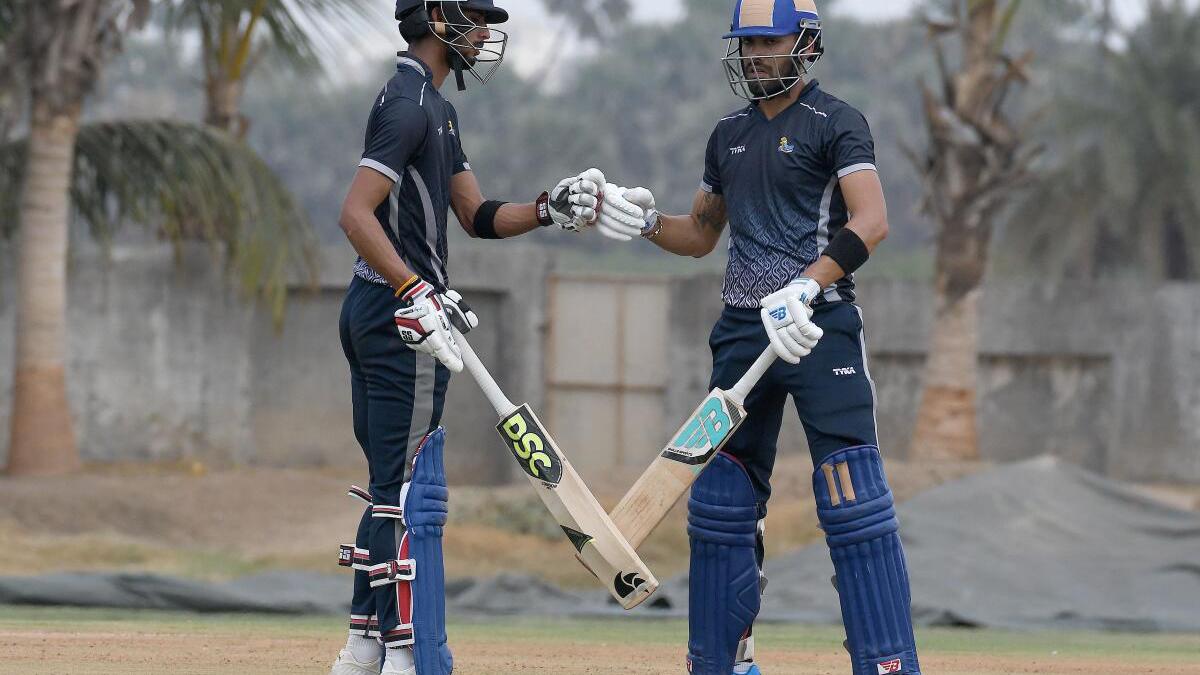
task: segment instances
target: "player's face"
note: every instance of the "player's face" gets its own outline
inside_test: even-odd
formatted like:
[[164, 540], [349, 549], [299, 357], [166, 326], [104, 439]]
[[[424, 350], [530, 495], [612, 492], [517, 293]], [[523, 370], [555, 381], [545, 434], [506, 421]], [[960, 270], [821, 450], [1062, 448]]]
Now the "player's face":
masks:
[[741, 43], [741, 56], [745, 59], [742, 63], [743, 74], [747, 80], [747, 85], [754, 96], [764, 98], [771, 98], [781, 94], [790, 89], [795, 80], [801, 76], [795, 55], [803, 55], [814, 47], [809, 45], [797, 50], [802, 37], [799, 33], [785, 36], [761, 36], [742, 38]]
[[486, 42], [491, 39], [491, 33], [487, 26], [485, 15], [481, 12], [471, 10], [464, 12], [465, 16], [476, 28], [466, 33], [464, 39], [466, 43], [464, 56], [471, 64], [477, 59]]
[[462, 16], [474, 27], [466, 31], [467, 25], [453, 20], [448, 21], [441, 13], [440, 8], [435, 8], [433, 17], [435, 21], [447, 21], [451, 26], [449, 33], [452, 37], [449, 41], [462, 55], [467, 62], [474, 65], [492, 34], [487, 25], [486, 16], [481, 12], [473, 10], [464, 11]]

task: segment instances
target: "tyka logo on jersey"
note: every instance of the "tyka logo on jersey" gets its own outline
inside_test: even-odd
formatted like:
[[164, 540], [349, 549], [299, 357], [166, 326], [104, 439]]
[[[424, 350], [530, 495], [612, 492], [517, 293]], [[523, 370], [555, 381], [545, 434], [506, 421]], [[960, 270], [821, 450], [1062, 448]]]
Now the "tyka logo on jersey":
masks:
[[779, 152], [789, 154], [793, 153], [795, 149], [794, 145], [790, 144], [788, 138], [785, 136], [781, 137], [779, 145]]
[[745, 145], [738, 146], [729, 148], [731, 155], [736, 155], [745, 153], [747, 149]]

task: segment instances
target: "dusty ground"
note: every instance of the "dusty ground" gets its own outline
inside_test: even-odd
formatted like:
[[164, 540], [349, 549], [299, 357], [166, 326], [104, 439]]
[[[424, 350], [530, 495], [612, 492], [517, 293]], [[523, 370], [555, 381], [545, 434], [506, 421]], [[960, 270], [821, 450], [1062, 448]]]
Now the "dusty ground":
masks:
[[[192, 616], [178, 614], [0, 608], [0, 675], [147, 675], [151, 674], [290, 675], [322, 675], [344, 639], [340, 629], [323, 619], [278, 619], [238, 616]], [[684, 622], [504, 620], [451, 624], [450, 631], [457, 675], [540, 673], [559, 675], [680, 675], [686, 631]], [[1066, 675], [1100, 673], [1112, 675], [1198, 675], [1199, 636], [1141, 636], [1076, 633], [1023, 634], [994, 631], [921, 630], [923, 672], [941, 675]], [[769, 675], [844, 675], [848, 664], [840, 646], [841, 629], [769, 625], [756, 630], [763, 670]]]
[[[152, 571], [218, 580], [274, 567], [335, 572], [337, 544], [351, 541], [362, 509], [360, 503], [345, 496], [346, 487], [365, 478], [357, 472], [328, 470], [260, 469], [206, 471], [202, 466], [94, 466], [80, 475], [64, 478], [0, 479], [0, 574], [26, 574], [73, 570]], [[455, 577], [491, 575], [498, 572], [527, 571], [564, 585], [591, 586], [595, 582], [581, 566], [570, 564], [569, 546], [526, 482], [502, 488], [451, 487], [451, 518], [445, 541], [448, 576]], [[786, 458], [777, 465], [768, 525], [769, 555], [790, 550], [818, 537], [811, 495], [811, 465], [806, 458]], [[645, 561], [664, 579], [684, 570], [688, 560], [683, 508], [679, 507], [641, 549]], [[977, 465], [918, 466], [892, 460], [888, 467], [893, 488], [901, 500], [929, 487], [977, 469]], [[603, 503], [610, 508], [636, 477], [636, 472], [620, 472], [591, 486]]]

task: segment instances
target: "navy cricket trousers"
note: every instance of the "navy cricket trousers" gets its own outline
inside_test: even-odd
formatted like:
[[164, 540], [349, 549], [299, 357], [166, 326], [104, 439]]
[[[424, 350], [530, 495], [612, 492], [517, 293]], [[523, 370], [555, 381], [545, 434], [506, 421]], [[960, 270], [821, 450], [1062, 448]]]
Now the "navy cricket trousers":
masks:
[[[747, 418], [723, 449], [741, 462], [749, 474], [757, 496], [758, 518], [764, 518], [771, 491], [770, 480], [776, 456], [778, 437], [787, 396], [792, 396], [806, 435], [814, 465], [838, 450], [857, 445], [878, 445], [875, 418], [875, 393], [868, 369], [861, 310], [850, 302], [832, 302], [815, 307], [813, 321], [824, 330], [824, 335], [811, 354], [794, 366], [778, 359], [750, 393], [746, 399]], [[757, 309], [740, 309], [727, 306], [710, 334], [710, 345], [714, 363], [710, 386], [727, 389], [735, 384], [770, 343]]]
[[[355, 277], [345, 295], [339, 325], [342, 347], [350, 367], [354, 433], [368, 461], [371, 497], [375, 505], [400, 506], [401, 488], [409, 478], [408, 460], [426, 435], [436, 429], [440, 423], [450, 371], [430, 356], [416, 353], [403, 344], [395, 327], [394, 312], [399, 305], [391, 288]], [[396, 583], [371, 590], [366, 571], [355, 570], [350, 629], [357, 634], [374, 636], [394, 630], [398, 622]], [[355, 547], [369, 550], [372, 565], [396, 559], [402, 531], [400, 521], [392, 518], [372, 518], [369, 506], [360, 521]]]

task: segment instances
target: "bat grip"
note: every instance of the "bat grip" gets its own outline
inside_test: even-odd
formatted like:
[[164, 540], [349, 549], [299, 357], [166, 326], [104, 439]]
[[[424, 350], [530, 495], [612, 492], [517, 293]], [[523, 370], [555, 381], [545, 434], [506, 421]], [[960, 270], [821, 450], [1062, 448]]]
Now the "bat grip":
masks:
[[456, 328], [452, 328], [454, 338], [461, 351], [465, 368], [472, 376], [498, 415], [506, 415], [517, 408], [507, 397], [483, 364], [465, 337]]
[[772, 347], [768, 346], [760, 355], [743, 376], [727, 393], [737, 404], [743, 404], [750, 391], [757, 383], [776, 360], [776, 355]]

